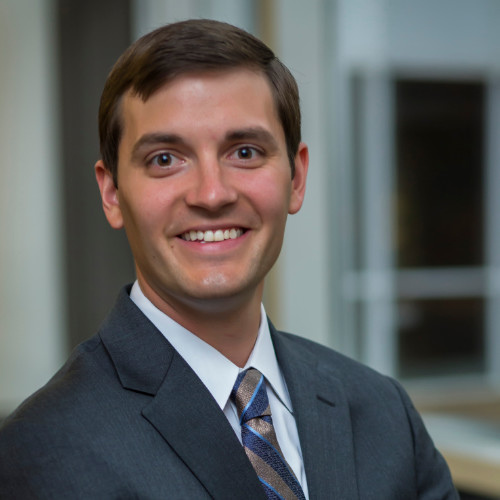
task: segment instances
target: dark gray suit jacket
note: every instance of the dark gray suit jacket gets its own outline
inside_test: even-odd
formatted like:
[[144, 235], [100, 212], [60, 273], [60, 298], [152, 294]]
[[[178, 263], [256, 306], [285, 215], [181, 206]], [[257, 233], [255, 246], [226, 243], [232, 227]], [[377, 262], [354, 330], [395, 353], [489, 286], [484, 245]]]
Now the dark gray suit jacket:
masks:
[[[0, 431], [0, 499], [247, 499], [256, 500], [265, 498], [258, 479], [225, 416], [198, 377], [159, 332], [130, 300], [124, 289], [97, 335], [79, 346], [65, 365], [49, 382], [7, 419]], [[439, 500], [457, 498], [446, 464], [434, 447], [417, 413], [399, 384], [333, 351], [298, 337], [270, 329], [278, 360], [289, 390], [298, 429], [311, 499]]]

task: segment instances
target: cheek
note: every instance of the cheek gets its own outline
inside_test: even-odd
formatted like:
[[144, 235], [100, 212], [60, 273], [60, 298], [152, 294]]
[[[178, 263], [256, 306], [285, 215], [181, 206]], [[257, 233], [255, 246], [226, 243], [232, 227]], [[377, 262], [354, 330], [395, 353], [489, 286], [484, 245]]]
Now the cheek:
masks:
[[256, 206], [262, 214], [273, 218], [277, 222], [286, 218], [291, 194], [291, 185], [290, 178], [282, 175], [276, 175], [271, 172], [261, 176], [254, 182], [249, 182], [244, 185], [248, 196], [254, 202]]
[[124, 219], [124, 223], [127, 234], [140, 234], [142, 238], [149, 239], [157, 232], [161, 231], [160, 222], [164, 220], [161, 199], [157, 196], [146, 194], [136, 191], [131, 197], [127, 196], [120, 199], [120, 205]]

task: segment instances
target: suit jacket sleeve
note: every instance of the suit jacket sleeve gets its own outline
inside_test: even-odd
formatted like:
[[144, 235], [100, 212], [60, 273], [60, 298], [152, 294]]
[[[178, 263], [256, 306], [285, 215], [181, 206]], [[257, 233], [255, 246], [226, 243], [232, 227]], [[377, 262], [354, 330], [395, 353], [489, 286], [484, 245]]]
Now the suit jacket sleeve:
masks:
[[399, 392], [407, 413], [411, 427], [414, 446], [414, 451], [416, 467], [416, 478], [418, 490], [418, 500], [425, 500], [441, 499], [445, 500], [458, 500], [458, 495], [453, 485], [447, 464], [442, 456], [435, 447], [433, 442], [426, 429], [421, 417], [411, 401], [408, 395], [399, 383], [392, 379], [389, 379], [396, 387]]

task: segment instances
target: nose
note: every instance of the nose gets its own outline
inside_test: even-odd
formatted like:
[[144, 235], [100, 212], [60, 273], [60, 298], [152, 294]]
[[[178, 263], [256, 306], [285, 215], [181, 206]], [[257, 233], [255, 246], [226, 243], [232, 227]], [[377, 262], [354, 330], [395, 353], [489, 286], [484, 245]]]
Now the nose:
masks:
[[212, 159], [205, 158], [199, 161], [196, 169], [193, 169], [194, 181], [186, 196], [186, 203], [193, 207], [199, 207], [209, 211], [215, 212], [228, 205], [234, 203], [237, 199], [237, 191], [230, 179], [230, 174], [227, 170], [228, 166], [224, 167], [216, 158]]

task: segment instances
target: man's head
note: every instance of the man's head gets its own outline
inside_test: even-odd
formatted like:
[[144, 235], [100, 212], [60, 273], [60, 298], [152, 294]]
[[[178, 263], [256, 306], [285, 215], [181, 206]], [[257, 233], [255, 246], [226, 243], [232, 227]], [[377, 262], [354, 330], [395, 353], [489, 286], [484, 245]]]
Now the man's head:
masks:
[[166, 83], [179, 76], [202, 72], [231, 70], [242, 68], [254, 70], [264, 75], [270, 86], [277, 115], [284, 131], [289, 162], [294, 176], [294, 160], [299, 147], [301, 122], [298, 90], [295, 80], [289, 71], [263, 42], [244, 31], [228, 24], [209, 20], [190, 20], [162, 27], [144, 36], [134, 43], [119, 59], [108, 77], [102, 94], [99, 112], [99, 128], [101, 155], [106, 168], [111, 172], [116, 186], [118, 181], [118, 151], [123, 129], [121, 110], [121, 103], [125, 93], [130, 92], [145, 101]]
[[[188, 320], [199, 319], [201, 311], [224, 314], [250, 304], [258, 316], [264, 280], [281, 251], [287, 216], [300, 210], [304, 195], [308, 164], [308, 147], [300, 141], [300, 118], [296, 84], [288, 72], [262, 43], [238, 29], [224, 24], [206, 21], [191, 21], [163, 28], [148, 35], [126, 52], [110, 75], [104, 93], [101, 111], [102, 158], [95, 168], [106, 216], [113, 229], [125, 229], [133, 253], [138, 281], [143, 292], [155, 305], [189, 329]], [[166, 33], [175, 32], [176, 46]]]

